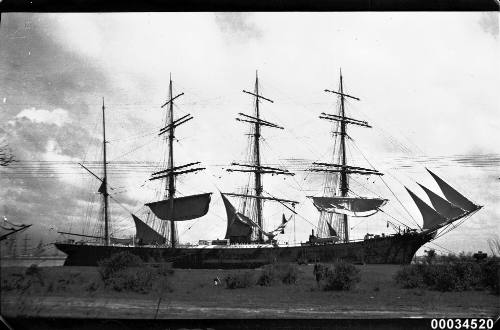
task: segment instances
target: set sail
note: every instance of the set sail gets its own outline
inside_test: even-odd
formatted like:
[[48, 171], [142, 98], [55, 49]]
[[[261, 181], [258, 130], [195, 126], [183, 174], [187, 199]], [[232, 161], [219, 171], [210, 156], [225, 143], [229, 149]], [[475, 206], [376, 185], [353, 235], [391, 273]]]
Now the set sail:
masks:
[[246, 243], [250, 242], [252, 230], [252, 224], [245, 220], [249, 218], [242, 214], [237, 212], [235, 207], [231, 203], [224, 194], [220, 193], [223, 200], [226, 211], [227, 219], [227, 228], [225, 238], [231, 240], [231, 242], [240, 243]]
[[173, 211], [170, 199], [154, 202], [146, 204], [157, 217], [162, 220], [179, 221], [183, 221], [195, 219], [204, 216], [208, 211], [211, 198], [211, 193], [206, 193], [202, 194], [194, 195], [184, 197], [174, 198], [173, 207]]
[[414, 201], [419, 210], [422, 215], [423, 221], [423, 229], [430, 229], [435, 227], [447, 221], [447, 219], [415, 195], [412, 191], [405, 187], [408, 192]]
[[435, 174], [428, 169], [427, 170], [436, 182], [446, 198], [453, 204], [469, 212], [472, 212], [478, 209], [478, 206], [473, 203], [461, 194], [440, 178]]
[[[432, 207], [425, 202], [409, 189], [405, 187], [411, 197], [415, 203], [421, 214], [423, 219], [423, 229], [426, 230], [439, 228], [445, 225], [460, 219], [479, 209], [481, 207], [474, 204], [431, 171], [427, 169], [437, 183], [446, 198], [443, 198], [424, 186], [419, 184], [431, 201]], [[375, 198], [351, 197], [334, 196], [332, 197], [312, 197], [314, 206], [321, 212], [343, 214], [354, 217], [367, 217], [372, 215], [379, 211], [379, 209], [387, 203], [387, 199]], [[336, 232], [331, 225], [327, 222], [329, 232], [330, 236], [337, 236]]]
[[430, 206], [419, 198], [411, 191], [405, 187], [417, 206], [423, 218], [423, 229], [437, 229], [462, 218], [472, 213], [481, 208], [481, 206], [476, 205], [472, 202], [462, 195], [434, 173], [427, 169], [437, 183], [446, 199], [441, 197], [424, 186], [419, 184], [429, 198], [433, 207]]
[[422, 188], [429, 198], [434, 209], [440, 214], [449, 219], [457, 217], [465, 213], [464, 210], [451, 203], [447, 200], [441, 197], [421, 184], [418, 185]]
[[344, 214], [355, 217], [368, 217], [378, 212], [379, 208], [387, 203], [387, 199], [373, 198], [351, 197], [332, 196], [334, 197], [313, 197], [313, 204], [319, 211], [340, 214]]
[[136, 236], [138, 240], [138, 245], [156, 245], [165, 244], [166, 240], [164, 237], [149, 226], [136, 216], [132, 214], [136, 229]]

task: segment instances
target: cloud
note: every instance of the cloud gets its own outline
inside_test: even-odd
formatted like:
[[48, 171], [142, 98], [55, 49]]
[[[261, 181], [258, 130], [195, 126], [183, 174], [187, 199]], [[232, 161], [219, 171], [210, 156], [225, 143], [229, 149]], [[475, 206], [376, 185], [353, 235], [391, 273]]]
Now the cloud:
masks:
[[218, 27], [222, 32], [229, 36], [237, 38], [238, 41], [245, 41], [249, 39], [257, 39], [261, 37], [263, 33], [257, 26], [257, 25], [250, 20], [252, 14], [244, 13], [215, 13], [215, 20]]
[[54, 124], [60, 127], [64, 124], [70, 122], [69, 114], [66, 110], [62, 109], [57, 109], [50, 111], [49, 110], [37, 109], [33, 107], [33, 108], [22, 110], [15, 118], [26, 118], [36, 123], [41, 123]]
[[65, 109], [71, 118], [81, 118], [88, 115], [90, 100], [92, 104], [108, 93], [107, 80], [99, 70], [95, 63], [60, 46], [54, 38], [54, 25], [49, 15], [25, 14], [15, 14], [2, 15], [2, 22], [0, 33], [0, 81], [2, 87], [0, 94], [0, 118], [8, 117], [18, 113], [23, 109], [28, 109], [34, 107], [38, 109]]
[[499, 16], [498, 12], [484, 12], [483, 14], [482, 12], [479, 20], [479, 24], [483, 30], [485, 32], [497, 38], [499, 34]]
[[59, 154], [73, 158], [83, 158], [89, 143], [96, 143], [97, 139], [84, 128], [76, 124], [70, 123], [58, 125], [54, 123], [40, 121], [36, 122], [23, 116], [10, 121], [4, 128], [9, 139], [9, 144], [15, 153], [18, 160], [23, 160], [42, 159], [45, 153], [54, 151], [51, 146], [58, 146]]
[[[493, 186], [488, 185], [496, 158], [484, 159], [466, 156], [452, 160], [434, 157], [451, 156], [477, 150], [474, 154], [496, 153], [498, 69], [490, 65], [497, 59], [498, 47], [489, 32], [496, 22], [479, 14], [399, 13], [268, 13], [248, 14], [244, 13], [72, 14], [8, 14], [3, 16], [0, 38], [0, 115], [3, 122], [13, 121], [9, 129], [9, 145], [13, 138], [18, 159], [66, 161], [81, 159], [89, 144], [100, 143], [92, 134], [100, 131], [100, 97], [105, 96], [110, 161], [158, 161], [165, 154], [146, 143], [156, 138], [164, 113], [158, 106], [166, 99], [169, 71], [174, 75], [174, 93], [186, 92], [176, 103], [175, 115], [193, 114], [196, 119], [176, 131], [176, 161], [180, 164], [201, 160], [215, 179], [211, 182], [201, 173], [193, 177], [193, 185], [179, 181], [180, 192], [188, 194], [194, 190], [214, 191], [214, 186], [232, 190], [248, 181], [226, 173], [215, 165], [244, 159], [247, 127], [233, 121], [237, 112], [252, 113], [252, 100], [240, 90], [252, 88], [255, 69], [259, 70], [262, 94], [274, 100], [274, 104], [262, 103], [262, 117], [285, 127], [284, 131], [263, 130], [262, 160], [273, 164], [277, 159], [306, 158], [317, 161], [331, 161], [330, 124], [319, 120], [318, 113], [334, 111], [335, 98], [322, 91], [338, 86], [338, 68], [342, 67], [345, 89], [363, 101], [347, 103], [347, 111], [352, 117], [370, 122], [374, 129], [349, 128], [348, 133], [378, 170], [395, 167], [419, 182], [426, 183], [424, 166], [427, 161], [446, 169], [446, 178], [467, 195], [482, 201], [485, 189], [489, 199], [483, 203], [492, 206], [499, 197]], [[79, 190], [76, 198], [64, 199], [73, 186], [61, 167], [40, 174], [30, 173], [23, 178], [34, 182], [1, 178], [3, 185], [16, 190], [20, 185], [27, 193], [16, 193], [17, 197], [49, 194], [47, 204], [59, 195], [76, 215], [82, 215], [84, 192]], [[313, 222], [317, 219], [316, 210], [304, 196], [321, 190], [322, 178], [311, 173], [305, 178], [265, 178], [265, 189], [283, 198], [300, 199], [299, 211]], [[145, 193], [133, 189], [147, 179], [147, 174], [122, 167], [119, 178], [113, 177], [113, 185], [128, 189], [121, 196], [131, 208], [142, 200]], [[211, 215], [196, 225], [210, 230], [196, 230], [201, 235], [213, 237], [212, 226], [223, 230], [225, 225], [223, 204], [214, 196]], [[16, 117], [21, 111], [31, 109], [53, 111], [63, 108], [69, 116], [59, 122], [48, 114], [36, 117], [31, 113]], [[297, 235], [307, 238], [311, 224], [298, 220]], [[496, 218], [482, 209], [476, 217], [488, 225]], [[270, 204], [266, 205], [266, 219], [280, 221], [280, 216], [273, 217]], [[366, 163], [349, 155], [349, 164], [367, 167]], [[415, 152], [429, 157], [398, 160], [404, 155], [415, 156]], [[49, 179], [58, 184], [36, 186], [37, 181]], [[286, 163], [301, 169], [309, 165], [297, 161]], [[58, 216], [55, 208], [44, 222]], [[25, 207], [31, 212], [24, 215], [36, 214], [36, 208]], [[376, 132], [379, 126], [388, 134]], [[464, 230], [458, 244], [464, 243]], [[17, 207], [14, 200], [7, 207]], [[100, 160], [97, 151], [93, 160]]]

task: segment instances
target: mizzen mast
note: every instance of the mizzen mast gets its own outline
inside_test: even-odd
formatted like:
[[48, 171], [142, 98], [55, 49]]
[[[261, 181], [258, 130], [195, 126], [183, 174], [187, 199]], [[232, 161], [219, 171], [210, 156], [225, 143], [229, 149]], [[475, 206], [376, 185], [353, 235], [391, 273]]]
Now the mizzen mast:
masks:
[[105, 120], [105, 112], [104, 97], [103, 99], [102, 107], [103, 137], [103, 175], [102, 184], [99, 190], [102, 194], [104, 199], [104, 237], [106, 246], [110, 245], [109, 226], [109, 196], [107, 188], [107, 166], [106, 147], [106, 143], [107, 143], [106, 139]]

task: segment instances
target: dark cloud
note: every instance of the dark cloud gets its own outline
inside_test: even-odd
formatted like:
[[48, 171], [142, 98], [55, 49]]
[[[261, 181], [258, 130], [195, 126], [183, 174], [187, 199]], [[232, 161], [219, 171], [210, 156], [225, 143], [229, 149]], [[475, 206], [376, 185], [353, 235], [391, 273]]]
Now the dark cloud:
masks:
[[238, 40], [245, 40], [251, 38], [260, 38], [262, 34], [261, 30], [253, 23], [250, 20], [251, 14], [245, 13], [217, 13], [215, 15], [216, 23], [220, 30], [225, 33], [232, 34], [239, 38], [244, 38]]
[[44, 152], [48, 152], [49, 141], [54, 141], [58, 149], [60, 155], [75, 158], [82, 158], [87, 149], [90, 144], [94, 145], [98, 143], [98, 139], [91, 136], [91, 134], [83, 128], [77, 125], [70, 123], [60, 126], [49, 123], [38, 123], [26, 118], [18, 118], [6, 126], [5, 130], [9, 138], [11, 148], [16, 151], [16, 157], [21, 160], [32, 159], [41, 159], [40, 157]]
[[[46, 159], [48, 150], [60, 159], [82, 159], [90, 146], [94, 146], [100, 141], [86, 129], [85, 119], [89, 116], [89, 102], [95, 104], [97, 97], [110, 93], [107, 78], [95, 65], [84, 58], [61, 47], [55, 40], [55, 36], [49, 15], [41, 14], [9, 14], [3, 14], [0, 29], [0, 114], [0, 132], [5, 138], [18, 162], [2, 170], [0, 184], [3, 188], [0, 192], [0, 211], [12, 221], [34, 224], [26, 233], [32, 237], [30, 245], [38, 243], [39, 238], [45, 237], [49, 241], [55, 241], [57, 229], [49, 232], [50, 227], [68, 230], [72, 221], [78, 218], [83, 218], [85, 207], [96, 192], [88, 186], [79, 186], [70, 182], [60, 166], [47, 167], [40, 161]], [[42, 109], [46, 112], [52, 112], [56, 109], [63, 109], [63, 113], [68, 115], [65, 121], [37, 121], [29, 116], [15, 117], [25, 109], [30, 109], [32, 114]], [[73, 177], [78, 179], [78, 170], [75, 164], [71, 173], [77, 173]]]
[[[31, 238], [30, 244], [37, 244], [41, 238], [48, 242], [57, 239], [56, 230], [80, 232], [85, 229], [85, 233], [90, 234], [100, 218], [98, 213], [99, 207], [91, 200], [100, 200], [97, 193], [99, 182], [89, 175], [87, 180], [80, 179], [88, 174], [74, 162], [68, 159], [83, 159], [89, 148], [100, 147], [101, 140], [91, 134], [84, 128], [70, 122], [59, 125], [47, 122], [37, 122], [25, 117], [16, 117], [3, 127], [2, 131], [8, 138], [9, 144], [19, 161], [4, 169], [0, 179], [0, 184], [3, 188], [0, 192], [1, 208], [1, 216], [6, 216], [13, 221], [20, 223], [35, 224], [28, 233]], [[120, 194], [118, 200], [129, 208], [136, 208], [137, 202], [125, 194]], [[129, 217], [123, 209], [115, 205], [112, 212], [115, 219]], [[125, 186], [124, 178], [111, 176], [112, 186]], [[47, 158], [46, 152], [50, 152], [59, 160], [42, 161]], [[101, 175], [100, 167], [94, 165], [95, 174]], [[89, 204], [94, 205], [92, 214], [87, 214]], [[128, 224], [117, 224], [116, 229], [121, 230], [120, 228]], [[79, 181], [70, 183], [68, 176]]]
[[86, 60], [74, 54], [64, 50], [55, 42], [49, 19], [46, 15], [24, 14], [3, 14], [0, 29], [0, 83], [2, 87], [0, 94], [0, 112], [2, 117], [16, 114], [22, 109], [34, 106], [38, 108], [65, 108], [74, 116], [81, 118], [89, 112], [87, 102], [89, 96], [102, 95], [106, 92], [106, 80], [104, 76], [99, 70]]

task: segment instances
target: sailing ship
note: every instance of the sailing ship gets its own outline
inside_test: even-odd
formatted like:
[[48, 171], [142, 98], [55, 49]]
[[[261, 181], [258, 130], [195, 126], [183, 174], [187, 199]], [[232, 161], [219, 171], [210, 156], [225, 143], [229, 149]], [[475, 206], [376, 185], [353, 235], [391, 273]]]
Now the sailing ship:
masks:
[[[194, 118], [189, 114], [174, 120], [174, 101], [185, 93], [174, 96], [172, 92], [172, 79], [169, 85], [169, 99], [161, 107], [168, 106], [165, 127], [160, 130], [159, 135], [168, 134], [168, 161], [166, 169], [153, 173], [151, 180], [162, 179], [165, 183], [163, 199], [145, 204], [161, 222], [161, 230], [156, 230], [132, 213], [136, 229], [135, 240], [126, 245], [111, 237], [109, 232], [108, 191], [106, 165], [105, 108], [103, 103], [103, 179], [94, 174], [101, 182], [100, 192], [104, 201], [104, 236], [79, 235], [100, 240], [93, 243], [77, 243], [73, 240], [57, 242], [56, 247], [67, 255], [65, 265], [96, 265], [98, 261], [120, 252], [127, 251], [149, 262], [173, 262], [174, 267], [191, 268], [252, 268], [275, 262], [330, 262], [342, 260], [354, 263], [399, 264], [410, 263], [418, 249], [452, 226], [458, 221], [463, 221], [482, 208], [469, 200], [434, 173], [428, 170], [442, 191], [444, 198], [425, 187], [421, 186], [431, 202], [432, 207], [407, 188], [408, 192], [422, 215], [423, 225], [418, 228], [401, 228], [388, 220], [397, 233], [386, 235], [367, 235], [361, 240], [350, 239], [349, 224], [353, 217], [369, 217], [380, 211], [389, 202], [387, 198], [359, 196], [350, 189], [350, 178], [354, 175], [380, 176], [384, 174], [374, 169], [348, 165], [346, 150], [347, 126], [352, 125], [367, 128], [371, 127], [367, 122], [345, 116], [345, 99], [360, 100], [344, 92], [341, 72], [338, 91], [324, 90], [340, 99], [336, 114], [323, 113], [318, 117], [334, 124], [336, 146], [332, 163], [312, 163], [309, 171], [325, 174], [325, 184], [322, 196], [309, 196], [319, 213], [319, 220], [316, 233], [312, 231], [307, 242], [297, 244], [279, 243], [275, 237], [283, 233], [291, 218], [283, 214], [280, 225], [269, 231], [264, 221], [263, 201], [270, 201], [281, 204], [293, 216], [298, 214], [295, 207], [299, 202], [264, 193], [262, 176], [267, 174], [293, 176], [290, 170], [263, 165], [261, 158], [261, 136], [263, 128], [285, 129], [279, 125], [263, 119], [261, 113], [261, 102], [274, 102], [259, 93], [259, 79], [256, 73], [254, 92], [242, 91], [254, 99], [254, 111], [252, 115], [239, 113], [238, 121], [250, 124], [250, 141], [251, 151], [246, 163], [232, 163], [227, 172], [242, 172], [250, 175], [250, 184], [239, 193], [221, 193], [227, 217], [226, 233], [224, 239], [201, 240], [198, 244], [180, 244], [176, 226], [177, 222], [196, 219], [208, 214], [212, 192], [180, 197], [176, 196], [176, 176], [201, 171], [204, 167], [193, 167], [201, 162], [175, 166], [173, 145], [175, 128]], [[238, 207], [234, 207], [235, 199], [239, 200]]]

